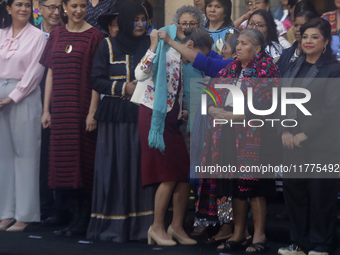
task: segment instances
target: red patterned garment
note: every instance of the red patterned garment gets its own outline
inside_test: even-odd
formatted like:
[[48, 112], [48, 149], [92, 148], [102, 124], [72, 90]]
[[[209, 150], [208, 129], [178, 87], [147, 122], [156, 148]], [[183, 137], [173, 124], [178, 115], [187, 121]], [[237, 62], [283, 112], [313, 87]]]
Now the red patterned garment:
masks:
[[[91, 71], [95, 54], [103, 38], [101, 34], [97, 29], [93, 27], [83, 32], [77, 33], [69, 32], [64, 25], [53, 30], [47, 43], [41, 59], [40, 63], [49, 68], [53, 71], [53, 81], [51, 99], [51, 123], [49, 184], [52, 189], [61, 188], [75, 189], [84, 188], [88, 192], [92, 192], [94, 168], [94, 162], [96, 143], [96, 132], [86, 132], [86, 118], [88, 114], [91, 98], [92, 89], [90, 83]], [[72, 52], [66, 54], [65, 49], [68, 44], [72, 44]]]
[[322, 15], [322, 18], [328, 21], [331, 25], [331, 31], [332, 35], [336, 35], [338, 34], [337, 25], [337, 10], [332, 11], [328, 12], [327, 12]]
[[[279, 82], [280, 74], [272, 58], [266, 52], [261, 52], [250, 60], [247, 67], [244, 69], [241, 88], [244, 94], [245, 101], [247, 97], [247, 88], [251, 86], [253, 94], [253, 102], [256, 103], [270, 104], [272, 96], [272, 88], [278, 86]], [[257, 128], [239, 125], [235, 125], [237, 164], [238, 170], [242, 166], [260, 165], [261, 136], [261, 128]], [[203, 217], [210, 218], [217, 215], [217, 199], [215, 190], [217, 183], [217, 179], [200, 179], [199, 192], [199, 199], [196, 211], [199, 218]], [[213, 118], [210, 117], [207, 131], [205, 135], [205, 141], [202, 156], [202, 166], [209, 166], [218, 164], [220, 154], [219, 150], [220, 146], [221, 130], [221, 124], [213, 128]], [[216, 80], [219, 84], [224, 83], [231, 83], [227, 80], [238, 78], [242, 70], [241, 62], [237, 60], [220, 71]], [[252, 185], [260, 180], [247, 177], [239, 176], [238, 185], [239, 192], [251, 193], [253, 189], [258, 185]], [[228, 94], [228, 90], [224, 89], [220, 89], [218, 93], [222, 99], [223, 106]], [[255, 79], [257, 78], [267, 78], [265, 79]]]

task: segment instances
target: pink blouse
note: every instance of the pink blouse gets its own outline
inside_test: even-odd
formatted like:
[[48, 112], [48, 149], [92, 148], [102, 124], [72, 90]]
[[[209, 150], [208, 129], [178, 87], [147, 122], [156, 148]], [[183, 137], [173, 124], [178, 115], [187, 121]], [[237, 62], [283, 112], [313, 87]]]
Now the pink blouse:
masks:
[[12, 27], [4, 29], [0, 29], [0, 79], [15, 79], [20, 80], [17, 84], [16, 88], [8, 95], [15, 103], [19, 102], [37, 88], [43, 76], [44, 68], [39, 62], [46, 43], [46, 38], [44, 33], [29, 23], [28, 23], [15, 38], [12, 38], [13, 34]]

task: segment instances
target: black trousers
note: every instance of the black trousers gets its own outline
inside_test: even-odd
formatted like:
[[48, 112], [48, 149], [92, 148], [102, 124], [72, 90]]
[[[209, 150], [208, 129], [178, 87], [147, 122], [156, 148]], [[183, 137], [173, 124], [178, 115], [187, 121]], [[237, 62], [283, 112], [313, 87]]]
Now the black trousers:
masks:
[[40, 203], [42, 220], [47, 219], [45, 218], [49, 217], [52, 212], [54, 205], [54, 199], [53, 190], [49, 188], [48, 182], [49, 162], [49, 147], [50, 129], [48, 128], [46, 129], [42, 129], [41, 143], [40, 172]]
[[[336, 249], [336, 216], [337, 194], [337, 179], [329, 179], [316, 178], [312, 179], [283, 179], [283, 188], [284, 196], [291, 224], [291, 238], [293, 242], [301, 247], [306, 253], [311, 250], [315, 251], [333, 253]], [[331, 153], [316, 151], [305, 151], [304, 163], [327, 164], [339, 164], [339, 155]], [[284, 161], [287, 162], [288, 160], [284, 155]]]
[[53, 190], [49, 187], [48, 183], [49, 167], [49, 149], [50, 129], [49, 128], [45, 129], [42, 129], [41, 153], [40, 164], [40, 196], [41, 218], [42, 220], [46, 219], [54, 213], [64, 214], [66, 217], [69, 213], [73, 203], [70, 197], [70, 190]]

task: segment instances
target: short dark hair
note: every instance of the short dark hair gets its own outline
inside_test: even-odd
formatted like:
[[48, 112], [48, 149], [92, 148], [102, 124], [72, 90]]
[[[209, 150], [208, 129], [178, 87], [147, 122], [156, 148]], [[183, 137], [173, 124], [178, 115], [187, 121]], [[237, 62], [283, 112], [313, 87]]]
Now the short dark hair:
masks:
[[226, 34], [225, 41], [229, 43], [231, 50], [232, 54], [236, 52], [237, 41], [239, 36], [239, 34]]
[[[3, 29], [11, 26], [13, 21], [12, 20], [12, 16], [10, 15], [9, 14], [6, 9], [6, 6], [10, 6], [10, 8], [15, 0], [7, 0], [7, 4], [4, 5], [4, 9], [0, 14], [4, 13], [4, 15], [1, 15], [0, 22], [0, 28]], [[31, 4], [31, 15], [28, 22], [29, 22], [33, 25], [34, 24], [33, 15], [33, 2], [34, 1], [30, 0]], [[5, 2], [6, 4], [6, 1]]]
[[270, 11], [262, 10], [257, 10], [253, 12], [249, 18], [248, 21], [249, 22], [251, 18], [255, 15], [261, 15], [265, 21], [267, 26], [267, 38], [265, 38], [266, 42], [266, 45], [272, 46], [273, 45], [272, 41], [279, 43], [277, 34], [276, 25], [274, 21], [274, 19]]
[[321, 55], [323, 62], [328, 63], [334, 62], [337, 61], [335, 56], [332, 51], [331, 46], [332, 36], [331, 31], [331, 27], [330, 23], [322, 18], [318, 17], [310, 20], [303, 25], [301, 26], [300, 31], [302, 37], [304, 33], [307, 29], [312, 28], [318, 28], [320, 32], [324, 38], [324, 41], [328, 40], [329, 41], [326, 47], [326, 48], [325, 52]]
[[213, 41], [213, 40], [207, 31], [203, 29], [199, 28], [188, 28], [184, 30], [184, 35], [186, 36], [182, 41], [182, 43], [185, 43], [191, 40], [194, 42], [194, 48], [205, 49], [211, 49], [214, 42]]
[[299, 0], [288, 0], [288, 4], [286, 5], [290, 6], [290, 8], [294, 7], [296, 5], [298, 1]]
[[305, 11], [309, 11], [314, 13], [319, 17], [322, 15], [319, 15], [315, 8], [313, 4], [308, 1], [301, 1], [297, 3], [294, 10], [294, 17], [296, 17], [298, 13]]
[[303, 12], [299, 12], [295, 17], [294, 15], [294, 19], [299, 18], [303, 18], [307, 21], [308, 21], [315, 18], [319, 17], [316, 13], [308, 11], [301, 11]]
[[[270, 1], [268, 0], [264, 0], [264, 3], [269, 4], [270, 4]], [[249, 0], [244, 0], [247, 2], [245, 3], [249, 2]]]
[[[233, 26], [233, 22], [231, 18], [232, 7], [232, 3], [231, 0], [216, 0], [223, 6], [224, 10], [224, 14], [226, 15], [224, 19], [224, 22], [223, 27]], [[205, 13], [206, 11], [207, 5], [211, 3], [214, 0], [205, 0]]]

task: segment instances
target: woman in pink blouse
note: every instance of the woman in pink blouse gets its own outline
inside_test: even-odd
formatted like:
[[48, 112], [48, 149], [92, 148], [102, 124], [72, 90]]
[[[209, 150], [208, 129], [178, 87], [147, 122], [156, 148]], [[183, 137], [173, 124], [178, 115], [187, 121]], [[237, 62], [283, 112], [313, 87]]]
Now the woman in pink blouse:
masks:
[[43, 75], [44, 67], [38, 63], [46, 42], [44, 33], [29, 23], [32, 18], [32, 0], [7, 0], [7, 12], [6, 17], [0, 21], [0, 69], [0, 160], [0, 231], [23, 231], [30, 222], [40, 222], [39, 197], [39, 168], [40, 146], [40, 131], [41, 104], [39, 83]]

